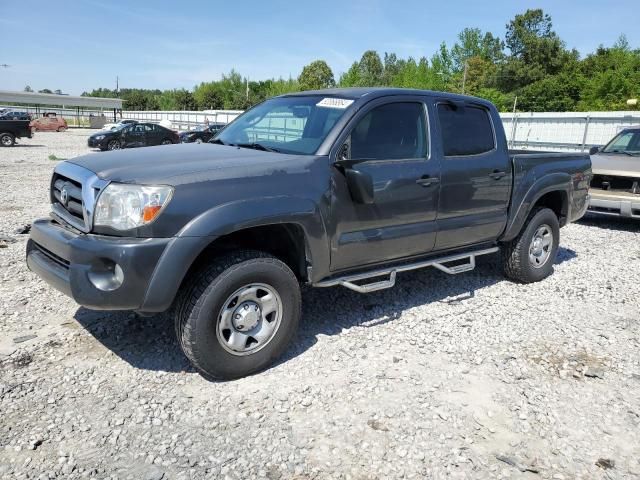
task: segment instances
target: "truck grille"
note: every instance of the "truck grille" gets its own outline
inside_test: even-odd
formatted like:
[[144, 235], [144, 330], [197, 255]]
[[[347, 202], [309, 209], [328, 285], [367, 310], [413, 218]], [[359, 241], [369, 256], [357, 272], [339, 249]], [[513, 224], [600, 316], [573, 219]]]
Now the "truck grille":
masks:
[[81, 166], [68, 162], [62, 162], [56, 167], [51, 181], [50, 194], [50, 199], [52, 206], [52, 214], [57, 220], [65, 223], [83, 232], [87, 233], [91, 231], [95, 201], [98, 195], [108, 182], [99, 178], [95, 173]]
[[78, 219], [84, 223], [85, 221], [83, 211], [82, 189], [82, 185], [78, 182], [58, 174], [54, 173], [52, 184], [52, 200], [57, 203], [70, 215]]

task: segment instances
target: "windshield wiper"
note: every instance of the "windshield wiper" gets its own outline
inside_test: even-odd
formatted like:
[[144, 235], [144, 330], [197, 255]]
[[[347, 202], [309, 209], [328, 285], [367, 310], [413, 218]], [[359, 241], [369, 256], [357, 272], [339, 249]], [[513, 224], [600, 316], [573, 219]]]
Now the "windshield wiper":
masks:
[[224, 145], [226, 146], [227, 144], [221, 140], [219, 139], [213, 139], [208, 142], [208, 143]]
[[623, 151], [620, 153], [624, 153], [630, 156], [634, 156], [632, 157], [639, 156], [640, 154], [640, 152], [634, 153], [627, 151]]
[[241, 148], [250, 148], [252, 149], [278, 153], [281, 152], [277, 149], [270, 147], [264, 145], [259, 143], [239, 143], [234, 145]]

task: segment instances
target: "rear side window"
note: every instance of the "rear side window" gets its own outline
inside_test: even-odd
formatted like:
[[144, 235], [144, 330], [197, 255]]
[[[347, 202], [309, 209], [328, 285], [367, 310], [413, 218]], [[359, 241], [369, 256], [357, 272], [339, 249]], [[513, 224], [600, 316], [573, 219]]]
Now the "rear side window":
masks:
[[473, 106], [467, 106], [460, 108], [447, 104], [439, 104], [437, 107], [442, 139], [443, 148], [445, 156], [464, 156], [481, 154], [493, 150], [495, 145], [493, 128], [487, 110]]
[[351, 159], [382, 160], [425, 158], [427, 154], [427, 147], [426, 126], [424, 108], [421, 103], [410, 103], [391, 103], [374, 108], [362, 118], [351, 132]]

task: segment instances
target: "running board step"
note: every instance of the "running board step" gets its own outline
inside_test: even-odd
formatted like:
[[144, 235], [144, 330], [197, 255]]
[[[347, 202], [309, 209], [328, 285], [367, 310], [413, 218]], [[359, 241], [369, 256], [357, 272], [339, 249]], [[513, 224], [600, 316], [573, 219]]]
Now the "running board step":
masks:
[[[476, 257], [497, 252], [500, 247], [493, 247], [486, 249], [458, 254], [390, 267], [375, 270], [358, 274], [343, 276], [319, 282], [314, 286], [319, 287], [328, 287], [340, 285], [360, 293], [368, 293], [393, 287], [395, 284], [397, 272], [409, 271], [429, 267], [434, 267], [448, 274], [453, 275], [473, 270], [476, 265]], [[388, 276], [388, 279], [381, 280], [361, 285], [355, 282], [384, 276]], [[450, 266], [444, 264], [461, 261], [467, 259], [467, 263]]]

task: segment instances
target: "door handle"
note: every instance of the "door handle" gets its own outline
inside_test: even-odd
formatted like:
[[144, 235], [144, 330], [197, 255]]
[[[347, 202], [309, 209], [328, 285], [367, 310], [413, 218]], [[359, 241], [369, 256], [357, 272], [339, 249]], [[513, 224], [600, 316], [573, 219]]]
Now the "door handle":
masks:
[[495, 180], [497, 180], [505, 176], [506, 174], [506, 172], [497, 170], [494, 170], [493, 172], [489, 174], [489, 177]]
[[424, 187], [426, 187], [439, 183], [439, 178], [435, 177], [430, 177], [426, 175], [416, 180], [416, 183]]

